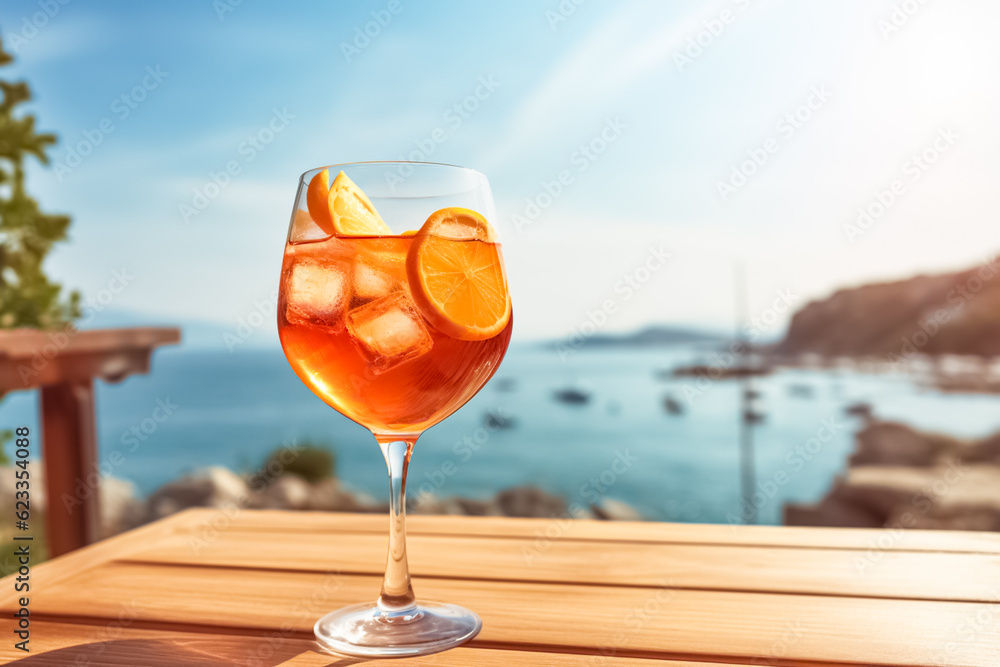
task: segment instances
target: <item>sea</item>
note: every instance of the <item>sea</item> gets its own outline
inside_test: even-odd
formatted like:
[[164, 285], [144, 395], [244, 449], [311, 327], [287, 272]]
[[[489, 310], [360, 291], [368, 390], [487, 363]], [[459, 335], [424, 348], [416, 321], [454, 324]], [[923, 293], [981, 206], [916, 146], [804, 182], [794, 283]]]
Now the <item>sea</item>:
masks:
[[[870, 402], [877, 417], [961, 437], [982, 436], [1000, 430], [1000, 396], [945, 393], [923, 386], [907, 376], [844, 370], [784, 369], [754, 380], [756, 422], [750, 428], [756, 496], [751, 507], [741, 501], [741, 386], [737, 380], [673, 377], [671, 370], [692, 363], [711, 363], [715, 351], [702, 345], [639, 348], [584, 346], [568, 354], [544, 343], [514, 343], [495, 377], [460, 411], [425, 433], [417, 443], [409, 474], [409, 494], [487, 499], [505, 488], [531, 484], [583, 506], [609, 498], [629, 503], [646, 519], [687, 522], [780, 524], [783, 504], [819, 501], [844, 470], [862, 421], [845, 413], [847, 405]], [[386, 470], [373, 436], [320, 401], [293, 374], [280, 349], [197, 350], [180, 347], [156, 351], [150, 374], [130, 377], [118, 384], [97, 383], [97, 421], [100, 472], [132, 481], [143, 495], [180, 476], [207, 466], [220, 465], [239, 471], [254, 471], [277, 446], [312, 442], [335, 450], [338, 477], [350, 488], [381, 500], [387, 496]], [[38, 434], [38, 392], [14, 392], [0, 401], [0, 425], [5, 428], [26, 425]], [[557, 393], [571, 388], [586, 399], [575, 403], [556, 399]], [[667, 397], [673, 400], [673, 412], [664, 408]]]

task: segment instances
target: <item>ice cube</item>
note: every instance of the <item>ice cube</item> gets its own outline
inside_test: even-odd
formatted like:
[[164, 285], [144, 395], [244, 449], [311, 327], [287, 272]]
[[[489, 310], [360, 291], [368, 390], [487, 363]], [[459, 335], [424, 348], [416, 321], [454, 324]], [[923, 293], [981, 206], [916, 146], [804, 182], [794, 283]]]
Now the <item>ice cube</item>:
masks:
[[315, 324], [339, 328], [343, 326], [343, 318], [347, 300], [347, 283], [345, 274], [334, 265], [321, 263], [315, 260], [300, 260], [292, 266], [286, 289], [286, 318], [290, 323], [307, 324]]
[[361, 301], [365, 301], [380, 297], [392, 291], [403, 289], [406, 278], [405, 264], [407, 245], [399, 242], [399, 239], [386, 238], [384, 239], [366, 239], [363, 245], [354, 248], [354, 262], [353, 285], [354, 296]]
[[433, 341], [421, 315], [405, 291], [396, 291], [350, 311], [347, 316], [347, 330], [370, 360], [373, 373], [380, 374], [418, 357], [430, 351]]
[[293, 243], [297, 243], [325, 239], [332, 236], [320, 228], [315, 222], [307, 210], [300, 209], [296, 209], [292, 219], [289, 240]]
[[395, 288], [398, 281], [390, 274], [377, 265], [371, 264], [359, 258], [354, 262], [353, 289], [355, 297], [366, 300], [381, 296], [391, 291]]

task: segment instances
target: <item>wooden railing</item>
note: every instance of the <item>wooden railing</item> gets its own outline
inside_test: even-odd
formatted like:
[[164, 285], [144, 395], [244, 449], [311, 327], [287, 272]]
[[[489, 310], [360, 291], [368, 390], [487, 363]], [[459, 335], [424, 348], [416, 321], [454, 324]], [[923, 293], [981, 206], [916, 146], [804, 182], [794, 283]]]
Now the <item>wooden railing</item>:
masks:
[[[26, 329], [0, 332], [0, 394], [18, 390], [41, 389], [42, 459], [46, 476], [47, 534], [51, 556], [56, 556], [96, 541], [100, 536], [100, 505], [98, 484], [88, 486], [88, 476], [96, 475], [98, 449], [95, 417], [94, 378], [116, 383], [133, 374], [149, 372], [151, 352], [157, 347], [180, 342], [180, 330], [176, 328], [131, 328], [83, 331], [71, 330], [50, 332]], [[78, 493], [78, 487], [87, 488], [87, 494]]]

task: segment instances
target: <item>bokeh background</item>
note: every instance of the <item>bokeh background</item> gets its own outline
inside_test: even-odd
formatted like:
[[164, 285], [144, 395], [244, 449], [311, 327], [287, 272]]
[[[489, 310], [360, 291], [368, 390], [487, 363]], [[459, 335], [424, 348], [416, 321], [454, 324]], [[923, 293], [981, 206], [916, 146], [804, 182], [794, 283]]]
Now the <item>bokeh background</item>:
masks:
[[[129, 482], [135, 517], [150, 512], [146, 499], [177, 478], [221, 465], [238, 475], [255, 471], [277, 446], [308, 442], [335, 454], [338, 483], [362, 503], [382, 500], [385, 470], [369, 434], [323, 405], [291, 374], [278, 345], [273, 313], [282, 250], [299, 174], [320, 165], [360, 160], [413, 159], [466, 165], [486, 173], [493, 187], [516, 317], [515, 341], [497, 377], [466, 408], [422, 438], [410, 473], [415, 511], [574, 513], [679, 521], [782, 523], [787, 503], [806, 506], [794, 521], [879, 526], [896, 510], [837, 500], [838, 489], [890, 486], [892, 470], [916, 466], [922, 475], [899, 498], [925, 492], [942, 460], [975, 460], [974, 484], [960, 512], [941, 493], [927, 526], [999, 528], [988, 437], [1000, 427], [992, 360], [1000, 351], [1000, 320], [986, 272], [1000, 241], [996, 224], [1000, 47], [992, 33], [1000, 7], [985, 0], [805, 3], [782, 0], [472, 3], [391, 1], [277, 4], [221, 0], [166, 3], [11, 1], [0, 7], [0, 36], [14, 60], [1, 77], [30, 83], [38, 127], [59, 135], [48, 164], [28, 163], [27, 188], [47, 210], [72, 215], [68, 241], [58, 245], [44, 265], [50, 278], [82, 293], [86, 328], [180, 325], [184, 343], [156, 353], [152, 373], [98, 388], [100, 456], [127, 449], [108, 475]], [[37, 424], [35, 392], [12, 392], [0, 404], [2, 426]], [[160, 400], [178, 406], [131, 450], [129, 434], [152, 415]], [[951, 316], [922, 343], [912, 337], [941, 308]], [[735, 331], [755, 352], [729, 356]], [[503, 506], [496, 494], [515, 488], [524, 502]], [[751, 380], [730, 377], [750, 365], [763, 374]]]

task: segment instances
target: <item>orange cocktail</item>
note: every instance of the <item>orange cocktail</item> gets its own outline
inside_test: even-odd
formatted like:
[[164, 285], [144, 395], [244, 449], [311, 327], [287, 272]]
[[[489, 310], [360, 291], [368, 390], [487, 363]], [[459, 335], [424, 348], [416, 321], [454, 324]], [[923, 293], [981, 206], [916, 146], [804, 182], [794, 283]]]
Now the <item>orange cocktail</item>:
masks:
[[[357, 163], [307, 172], [300, 183], [281, 271], [278, 324], [283, 349], [294, 371], [313, 392], [338, 411], [372, 431], [382, 451], [390, 478], [389, 553], [380, 596], [374, 604], [360, 603], [327, 613], [315, 623], [314, 635], [323, 647], [352, 656], [380, 657], [428, 654], [462, 644], [478, 634], [482, 622], [474, 612], [453, 604], [416, 600], [410, 579], [405, 546], [405, 478], [414, 445], [423, 432], [461, 407], [489, 380], [501, 362], [511, 337], [512, 317], [501, 250], [486, 215], [493, 215], [492, 195], [484, 175], [455, 166], [423, 163]], [[393, 221], [415, 229], [394, 234], [364, 191], [347, 175], [348, 171], [361, 180]]]

